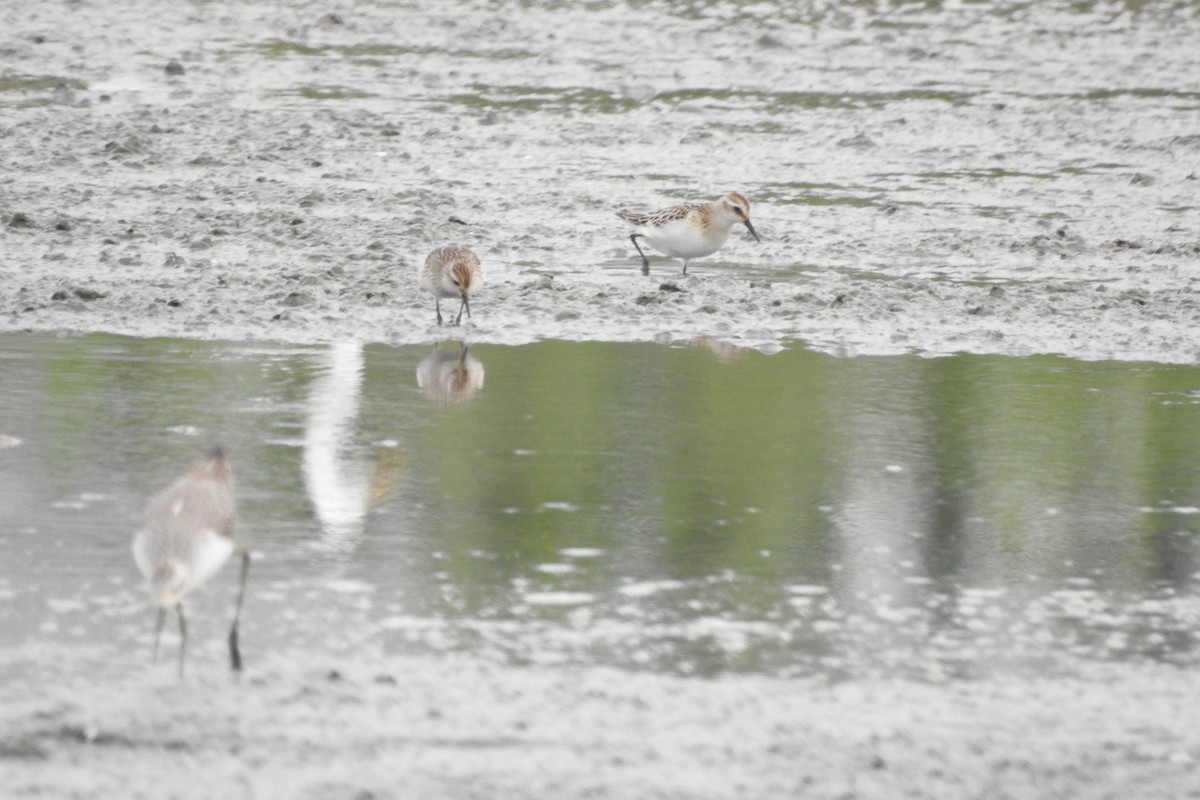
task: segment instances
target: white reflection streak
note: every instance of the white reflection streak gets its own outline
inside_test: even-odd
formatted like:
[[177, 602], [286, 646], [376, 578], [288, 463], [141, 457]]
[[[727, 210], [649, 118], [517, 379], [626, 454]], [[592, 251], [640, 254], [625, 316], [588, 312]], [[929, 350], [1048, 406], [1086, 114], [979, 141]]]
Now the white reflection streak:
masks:
[[353, 456], [353, 441], [359, 406], [364, 359], [362, 342], [357, 341], [334, 342], [322, 360], [322, 371], [313, 381], [309, 398], [307, 423], [304, 440], [303, 471], [306, 489], [323, 533], [321, 541], [331, 549], [342, 552], [353, 549], [362, 533], [369, 488], [369, 477], [362, 463]]

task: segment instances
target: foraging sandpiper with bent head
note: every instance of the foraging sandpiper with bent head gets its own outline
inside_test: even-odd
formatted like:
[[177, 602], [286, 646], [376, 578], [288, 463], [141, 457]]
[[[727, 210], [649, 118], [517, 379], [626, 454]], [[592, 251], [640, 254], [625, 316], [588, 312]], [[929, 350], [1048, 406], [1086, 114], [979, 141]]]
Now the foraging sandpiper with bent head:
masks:
[[[217, 572], [237, 549], [234, 543], [235, 505], [233, 472], [223, 450], [218, 447], [182, 477], [153, 498], [146, 509], [143, 524], [134, 536], [133, 553], [139, 569], [149, 582], [151, 597], [158, 610], [155, 631], [154, 657], [156, 661], [161, 632], [167, 611], [173, 607], [178, 614], [181, 637], [178, 674], [183, 675], [187, 641], [187, 628], [182, 606], [183, 598]], [[242, 548], [242, 574], [234, 621], [229, 637], [231, 664], [234, 670], [241, 670], [241, 660], [237, 631], [249, 560], [249, 553]]]
[[440, 298], [459, 298], [461, 303], [454, 325], [460, 324], [463, 310], [470, 319], [469, 296], [483, 282], [483, 270], [478, 258], [470, 249], [460, 246], [452, 245], [437, 248], [429, 254], [421, 270], [420, 287], [434, 295], [438, 326], [444, 322], [440, 309]]
[[688, 264], [692, 259], [713, 254], [724, 244], [733, 225], [737, 223], [744, 224], [757, 241], [761, 240], [750, 221], [750, 203], [744, 195], [730, 192], [712, 203], [681, 204], [645, 214], [618, 212], [619, 216], [636, 229], [630, 238], [643, 260], [643, 274], [649, 274], [649, 261], [637, 240], [643, 238], [656, 249], [669, 256], [681, 258], [683, 262], [683, 274], [687, 273]]

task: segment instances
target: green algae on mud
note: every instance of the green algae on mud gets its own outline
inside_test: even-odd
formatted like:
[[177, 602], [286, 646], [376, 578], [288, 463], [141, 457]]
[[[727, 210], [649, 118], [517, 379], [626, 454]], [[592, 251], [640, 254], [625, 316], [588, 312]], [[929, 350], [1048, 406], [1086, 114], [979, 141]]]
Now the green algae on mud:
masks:
[[6, 75], [0, 78], [0, 93], [7, 92], [46, 92], [61, 86], [75, 90], [87, 90], [87, 85], [79, 80], [54, 76]]
[[278, 92], [282, 95], [293, 94], [302, 99], [318, 101], [361, 100], [374, 96], [369, 93], [343, 86], [327, 85], [309, 85], [298, 87], [293, 90]]

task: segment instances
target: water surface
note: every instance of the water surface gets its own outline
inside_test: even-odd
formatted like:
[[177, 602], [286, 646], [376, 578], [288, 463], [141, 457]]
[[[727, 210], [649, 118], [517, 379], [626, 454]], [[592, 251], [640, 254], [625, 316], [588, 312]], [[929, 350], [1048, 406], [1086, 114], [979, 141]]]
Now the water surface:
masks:
[[[145, 500], [218, 441], [231, 453], [239, 481], [240, 535], [257, 554], [245, 625], [247, 658], [266, 652], [340, 653], [368, 644], [398, 654], [458, 652], [509, 663], [600, 665], [681, 674], [737, 672], [808, 676], [893, 675], [938, 679], [1102, 661], [1195, 663], [1197, 532], [1200, 521], [1200, 370], [1188, 367], [982, 356], [839, 359], [793, 347], [771, 356], [724, 347], [552, 342], [522, 346], [390, 347], [349, 342], [309, 347], [7, 334], [0, 343], [5, 398], [0, 433], [20, 440], [0, 450], [0, 543], [10, 555], [0, 569], [0, 637], [11, 645], [78, 644], [83, 670], [99, 645], [126, 667], [148, 656], [151, 615], [128, 546]], [[218, 659], [235, 575], [230, 568], [194, 600], [199, 658]]]

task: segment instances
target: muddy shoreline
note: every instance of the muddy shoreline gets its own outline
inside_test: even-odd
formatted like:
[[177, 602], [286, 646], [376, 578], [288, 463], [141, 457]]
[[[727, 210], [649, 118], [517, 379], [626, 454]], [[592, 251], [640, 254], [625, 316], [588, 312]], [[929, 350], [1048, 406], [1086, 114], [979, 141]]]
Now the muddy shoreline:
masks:
[[[374, 653], [344, 662], [259, 665], [241, 684], [211, 677], [193, 678], [184, 685], [142, 675], [111, 680], [103, 697], [69, 699], [59, 687], [50, 703], [40, 680], [4, 687], [6, 720], [0, 742], [12, 796], [204, 797], [219, 789], [247, 797], [491, 797], [495, 798], [625, 796], [656, 798], [802, 796], [818, 798], [969, 797], [1001, 798], [1035, 796], [1181, 798], [1200, 793], [1197, 732], [1179, 718], [1200, 690], [1194, 675], [1157, 667], [1116, 672], [1097, 667], [1076, 682], [1034, 677], [932, 685], [904, 681], [870, 680], [833, 683], [742, 676], [696, 681], [599, 669], [510, 668], [475, 660], [383, 658]], [[179, 781], [181, 761], [193, 780]]]
[[[315, 343], [347, 338], [403, 344], [458, 338], [513, 344], [545, 339], [664, 342], [709, 338], [761, 349], [797, 344], [839, 354], [1055, 353], [1077, 358], [1195, 363], [1200, 340], [1195, 213], [1197, 134], [1186, 110], [1193, 97], [1153, 30], [1190, 21], [1166, 14], [1121, 17], [1073, 42], [1068, 52], [1126, 87], [1098, 96], [1071, 76], [1056, 97], [1031, 93], [1059, 64], [1035, 61], [1041, 51], [1015, 54], [1025, 71], [1001, 72], [998, 49], [1023, 27], [1001, 28], [998, 43], [961, 50], [941, 24], [992, 36], [988, 14], [900, 18], [912, 31], [880, 33], [842, 42], [835, 28], [818, 30], [815, 49], [836, 62], [874, 52], [895, 60], [896, 95], [866, 93], [852, 69], [825, 76], [845, 92], [845, 106], [770, 85], [787, 48], [755, 40], [753, 71], [731, 75], [742, 95], [717, 90], [711, 103], [678, 92], [711, 85], [709, 71], [668, 74], [669, 62], [649, 61], [640, 68], [640, 91], [603, 66], [637, 45], [619, 38], [590, 55], [585, 45], [595, 24], [626, 32], [630, 21], [595, 12], [529, 11], [518, 23], [534, 49], [509, 51], [501, 17], [481, 8], [465, 21], [428, 11], [420, 34], [373, 6], [343, 17], [298, 8], [277, 19], [261, 7], [198, 6], [195, 15], [159, 10], [159, 48], [123, 55], [147, 32], [114, 7], [53, 5], [12, 18], [7, 48], [15, 60], [0, 98], [7, 106], [0, 145], [8, 167], [0, 189], [0, 331], [100, 331], [133, 335]], [[685, 279], [677, 261], [659, 257], [645, 279], [615, 210], [697, 199], [732, 188], [749, 193], [763, 245], [739, 234]], [[471, 327], [437, 330], [414, 275], [430, 248], [460, 241], [480, 252], [487, 274]], [[754, 28], [740, 23], [713, 27], [720, 5], [691, 21], [651, 7], [654, 20], [706, 38], [721, 64]], [[978, 60], [975, 85], [957, 86], [957, 72], [903, 50], [905, 36], [939, 51], [957, 69]], [[1092, 47], [1123, 46], [1134, 60], [1154, 45], [1135, 77], [1105, 67]], [[1075, 29], [1075, 21], [1048, 12], [1042, 37]], [[646, 180], [667, 152], [672, 168], [695, 176]], [[901, 92], [906, 78], [932, 84], [928, 98]], [[563, 51], [555, 28], [579, 38], [581, 53]], [[585, 104], [573, 83], [584, 75], [597, 86]], [[774, 39], [789, 43], [804, 27], [782, 23]], [[465, 37], [476, 51], [437, 50]], [[778, 154], [777, 160], [748, 157], [748, 146]], [[93, 27], [105, 35], [84, 41], [72, 33]], [[959, 132], [925, 142], [940, 124]], [[1145, 88], [1169, 77], [1171, 91]]]

